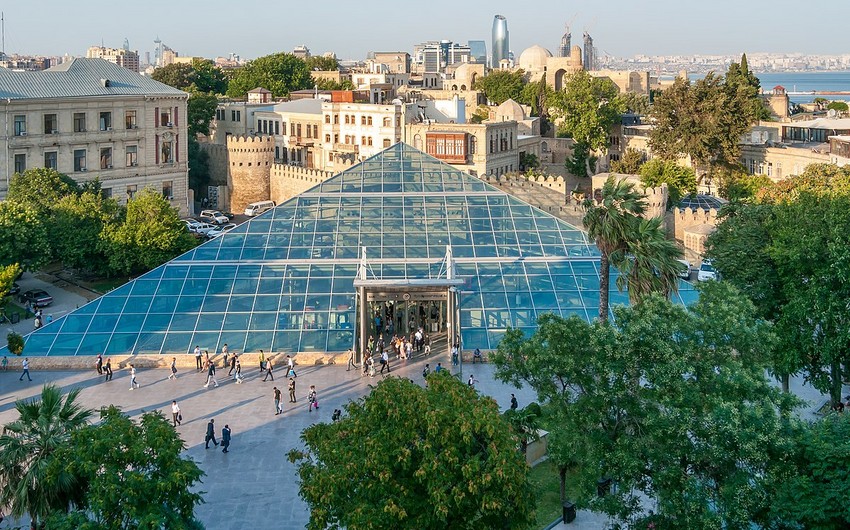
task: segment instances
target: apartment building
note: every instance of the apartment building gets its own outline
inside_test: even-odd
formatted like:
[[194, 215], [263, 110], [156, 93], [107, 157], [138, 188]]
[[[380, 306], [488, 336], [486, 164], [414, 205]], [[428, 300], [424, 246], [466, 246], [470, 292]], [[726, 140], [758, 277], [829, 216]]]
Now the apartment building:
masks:
[[78, 58], [44, 71], [19, 72], [0, 69], [0, 103], [3, 107], [4, 126], [0, 146], [0, 199], [5, 198], [12, 175], [34, 167], [50, 167], [81, 183], [99, 179], [104, 193], [123, 202], [147, 186], [157, 189], [182, 213], [188, 212], [187, 94], [102, 59]]

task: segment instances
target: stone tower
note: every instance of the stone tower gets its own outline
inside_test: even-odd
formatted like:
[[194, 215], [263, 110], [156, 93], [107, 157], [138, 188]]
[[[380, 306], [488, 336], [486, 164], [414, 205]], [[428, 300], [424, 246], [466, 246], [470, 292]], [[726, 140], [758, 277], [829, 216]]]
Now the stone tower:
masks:
[[230, 194], [229, 208], [231, 212], [239, 214], [251, 203], [270, 199], [270, 173], [274, 158], [274, 138], [270, 136], [236, 136], [232, 135], [227, 137], [226, 142], [229, 162], [228, 183]]

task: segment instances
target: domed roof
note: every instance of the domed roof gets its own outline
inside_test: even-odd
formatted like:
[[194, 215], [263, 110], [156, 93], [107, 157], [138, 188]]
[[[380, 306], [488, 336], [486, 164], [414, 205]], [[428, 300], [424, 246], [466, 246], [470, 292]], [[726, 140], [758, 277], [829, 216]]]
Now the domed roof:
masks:
[[499, 105], [496, 111], [499, 121], [503, 121], [506, 117], [508, 120], [521, 121], [526, 118], [524, 108], [511, 98]]
[[528, 48], [521, 53], [519, 59], [519, 66], [527, 71], [538, 71], [543, 70], [547, 63], [547, 59], [553, 56], [550, 51], [538, 45], [535, 45]]
[[704, 194], [694, 194], [683, 198], [677, 206], [682, 209], [689, 208], [693, 210], [701, 209], [704, 210], [718, 209], [728, 202], [724, 199], [710, 195]]

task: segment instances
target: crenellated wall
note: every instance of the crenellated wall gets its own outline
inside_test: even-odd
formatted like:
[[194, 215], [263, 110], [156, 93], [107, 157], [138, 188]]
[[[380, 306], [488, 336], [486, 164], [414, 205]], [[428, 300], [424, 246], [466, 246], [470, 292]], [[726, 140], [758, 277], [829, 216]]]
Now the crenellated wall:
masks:
[[713, 209], [709, 210], [685, 208], [673, 208], [668, 215], [672, 217], [673, 221], [675, 239], [681, 241], [685, 241], [685, 231], [690, 228], [700, 225], [704, 225], [717, 226], [717, 210]]
[[277, 205], [303, 192], [332, 177], [336, 173], [315, 169], [304, 168], [297, 166], [278, 164], [272, 164], [270, 172], [270, 190], [271, 198]]
[[229, 164], [228, 186], [230, 190], [230, 197], [229, 210], [236, 213], [242, 212], [249, 203], [271, 199], [269, 173], [274, 161], [274, 136], [235, 136], [231, 135], [227, 139], [226, 145], [228, 154]]

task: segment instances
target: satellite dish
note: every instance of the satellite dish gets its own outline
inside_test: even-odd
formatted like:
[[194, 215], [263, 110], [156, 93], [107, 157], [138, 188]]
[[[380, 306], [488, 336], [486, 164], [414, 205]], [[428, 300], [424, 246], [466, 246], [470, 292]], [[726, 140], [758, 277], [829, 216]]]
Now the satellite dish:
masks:
[[835, 118], [838, 114], [836, 110], [834, 109], [829, 109], [827, 113], [827, 117], [831, 118]]

